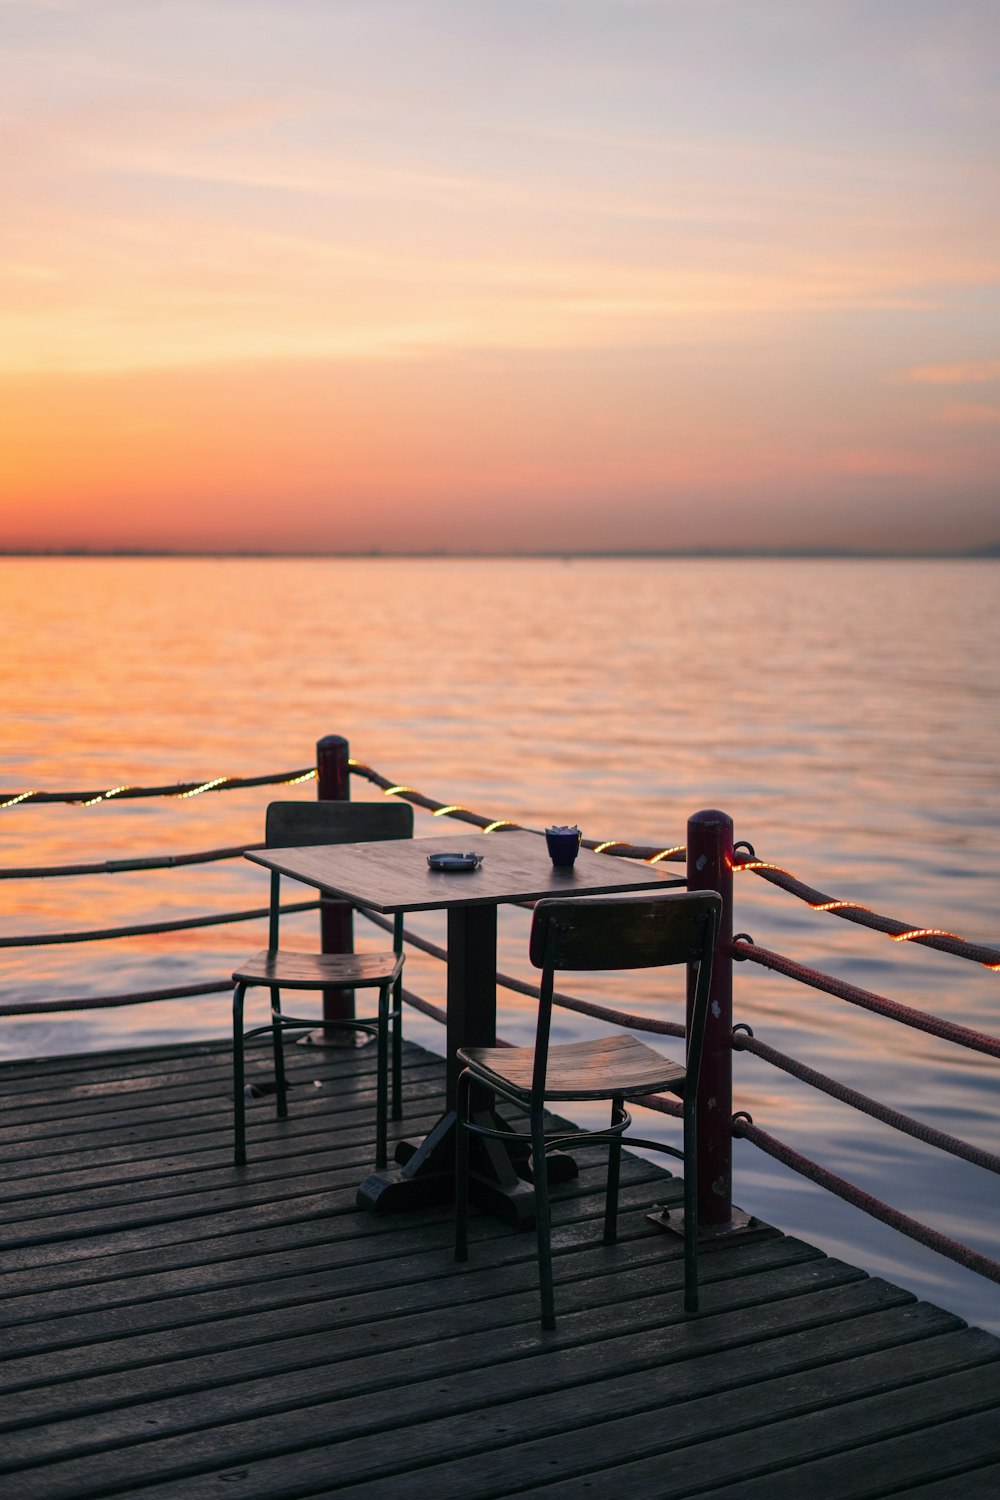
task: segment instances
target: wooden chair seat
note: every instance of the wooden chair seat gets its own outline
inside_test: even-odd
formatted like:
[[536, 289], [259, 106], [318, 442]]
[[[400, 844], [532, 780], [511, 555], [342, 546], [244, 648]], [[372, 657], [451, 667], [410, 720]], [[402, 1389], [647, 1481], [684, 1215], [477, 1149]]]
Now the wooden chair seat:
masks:
[[403, 957], [392, 952], [329, 955], [305, 953], [283, 949], [262, 951], [245, 960], [232, 976], [234, 981], [256, 986], [295, 989], [319, 989], [327, 987], [356, 988], [376, 986], [393, 982], [402, 971]]
[[[548, 1050], [544, 1100], [574, 1100], [605, 1099], [612, 1095], [628, 1098], [664, 1091], [683, 1093], [687, 1070], [632, 1036], [622, 1035], [575, 1043], [553, 1045]], [[458, 1057], [487, 1083], [496, 1083], [528, 1096], [531, 1092], [536, 1053], [533, 1047], [459, 1049]]]

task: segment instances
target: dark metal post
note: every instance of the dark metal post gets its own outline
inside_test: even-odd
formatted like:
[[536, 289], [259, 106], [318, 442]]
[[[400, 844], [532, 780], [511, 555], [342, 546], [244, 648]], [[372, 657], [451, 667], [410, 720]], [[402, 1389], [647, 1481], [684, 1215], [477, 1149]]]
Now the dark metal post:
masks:
[[[318, 800], [350, 801], [349, 745], [346, 739], [337, 735], [327, 735], [316, 743]], [[350, 907], [346, 904], [320, 908], [321, 949], [323, 953], [338, 954], [353, 952], [353, 919]], [[354, 992], [349, 990], [329, 989], [323, 991], [323, 1015], [326, 1020], [352, 1019], [355, 1015]], [[326, 1034], [329, 1041], [344, 1038], [344, 1045], [354, 1045], [354, 1033], [339, 1030]]]
[[718, 810], [703, 810], [689, 818], [687, 830], [687, 877], [689, 890], [715, 890], [721, 895], [723, 904], [714, 963], [699, 1091], [698, 1124], [698, 1221], [703, 1230], [718, 1232], [734, 1225], [731, 1195], [732, 1161], [731, 1127], [732, 1103], [732, 967], [731, 948], [733, 932], [733, 820]]

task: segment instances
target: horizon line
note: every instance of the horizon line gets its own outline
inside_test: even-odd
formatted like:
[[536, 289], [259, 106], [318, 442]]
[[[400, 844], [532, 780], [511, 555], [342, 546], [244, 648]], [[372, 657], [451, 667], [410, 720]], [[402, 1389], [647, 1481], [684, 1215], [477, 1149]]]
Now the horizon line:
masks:
[[431, 548], [418, 550], [377, 548], [315, 551], [259, 548], [73, 547], [0, 547], [0, 557], [130, 558], [324, 560], [549, 560], [734, 559], [951, 560], [1000, 558], [1000, 541], [967, 548], [921, 551], [892, 548], [799, 547], [778, 548], [698, 547], [672, 549], [648, 548], [489, 550]]

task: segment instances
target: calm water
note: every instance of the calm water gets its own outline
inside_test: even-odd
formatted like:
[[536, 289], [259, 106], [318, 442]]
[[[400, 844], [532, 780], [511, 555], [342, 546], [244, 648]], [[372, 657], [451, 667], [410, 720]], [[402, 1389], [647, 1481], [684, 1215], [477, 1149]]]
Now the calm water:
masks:
[[[985, 562], [108, 560], [0, 559], [0, 631], [5, 713], [0, 790], [90, 788], [261, 773], [310, 765], [319, 735], [344, 733], [357, 757], [432, 796], [527, 824], [578, 820], [588, 835], [680, 844], [689, 812], [715, 805], [734, 815], [737, 837], [819, 888], [916, 925], [941, 927], [987, 943], [1000, 941], [1000, 786], [996, 757], [1000, 694], [1000, 564]], [[967, 1139], [996, 1149], [998, 1064], [889, 1023], [747, 965], [737, 971], [736, 1011], [762, 1038], [872, 1095]], [[736, 1059], [736, 1104], [771, 1132], [918, 1218], [996, 1257], [1000, 1252], [998, 1179], [891, 1132], [743, 1055]], [[1000, 1033], [1000, 975], [812, 912], [747, 874], [738, 879], [738, 926], [763, 943], [898, 999]], [[19, 806], [0, 813], [0, 863], [7, 866], [201, 849], [260, 838], [268, 789], [85, 808]], [[734, 1198], [742, 1206], [1000, 1332], [1000, 1289], [937, 1259], [737, 1143]], [[4, 932], [114, 925], [264, 902], [266, 876], [241, 861], [183, 871], [1, 884]], [[169, 937], [2, 954], [5, 993], [24, 999], [121, 990], [221, 976], [265, 934], [243, 926]], [[0, 1023], [0, 1056], [14, 1057], [226, 1034], [228, 1000], [219, 998]], [[501, 962], [523, 972], [527, 915], [504, 914]], [[441, 967], [416, 955], [409, 960], [409, 984], [440, 1001]], [[514, 1041], [529, 1037], [528, 1002], [502, 1000], [501, 1032]], [[676, 1000], [639, 985], [629, 1002], [679, 1015]], [[440, 1029], [414, 1018], [409, 1034], [440, 1049]], [[586, 1035], [586, 1021], [564, 1015], [563, 1037]], [[433, 915], [413, 924], [440, 937]], [[442, 825], [418, 814], [418, 834]], [[647, 1129], [675, 1129], [655, 1116]]]

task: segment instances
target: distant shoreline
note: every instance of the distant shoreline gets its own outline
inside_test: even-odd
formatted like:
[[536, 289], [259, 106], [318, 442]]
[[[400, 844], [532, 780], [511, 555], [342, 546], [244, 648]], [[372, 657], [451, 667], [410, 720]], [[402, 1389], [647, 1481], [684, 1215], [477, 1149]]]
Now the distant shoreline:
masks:
[[454, 550], [396, 551], [377, 549], [346, 551], [284, 551], [256, 549], [76, 548], [0, 548], [0, 558], [144, 559], [287, 560], [411, 560], [476, 561], [505, 560], [519, 561], [658, 560], [875, 560], [879, 561], [994, 560], [1000, 558], [1000, 541], [979, 547], [948, 551], [921, 552], [890, 550], [869, 550], [802, 548], [772, 549], [697, 548], [673, 550], [627, 549], [582, 551], [559, 549], [528, 551], [466, 551]]

